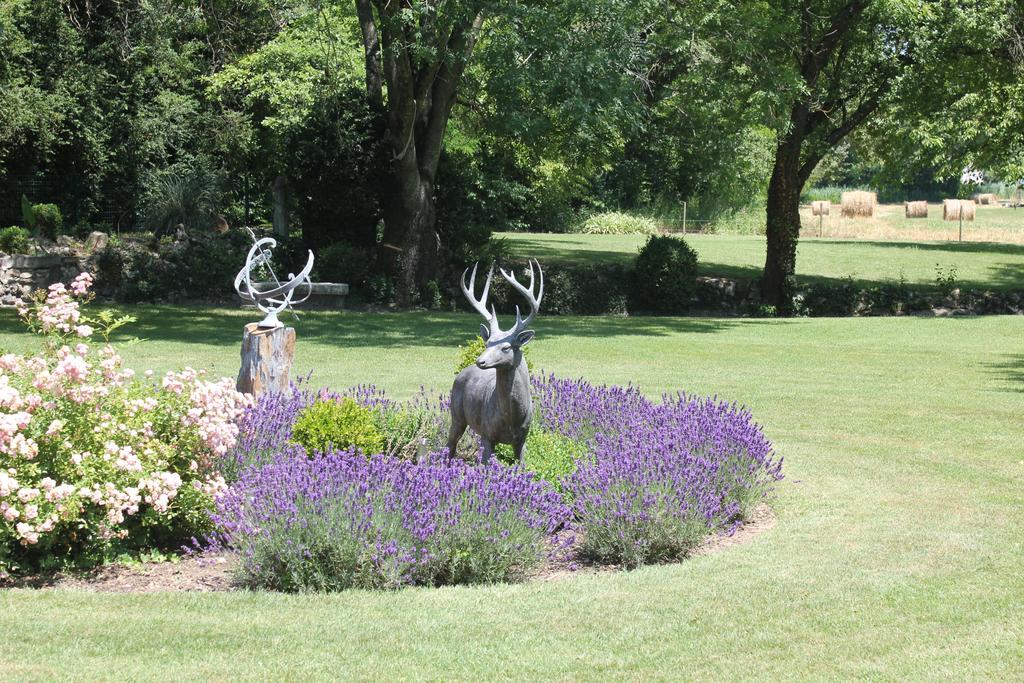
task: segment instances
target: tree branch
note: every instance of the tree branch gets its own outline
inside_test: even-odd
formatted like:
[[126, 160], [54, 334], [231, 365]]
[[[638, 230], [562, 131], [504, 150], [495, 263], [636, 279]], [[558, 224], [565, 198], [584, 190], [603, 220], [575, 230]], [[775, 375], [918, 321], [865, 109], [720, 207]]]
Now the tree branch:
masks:
[[427, 123], [420, 141], [420, 159], [421, 171], [428, 179], [433, 180], [440, 154], [445, 129], [455, 98], [457, 87], [474, 48], [484, 21], [484, 13], [482, 8], [469, 25], [464, 25], [453, 29], [448, 49], [452, 59], [444, 61], [435, 78], [431, 92], [432, 105]]
[[373, 10], [370, 0], [355, 0], [357, 15], [363, 37], [366, 87], [368, 101], [375, 109], [381, 109], [383, 102], [380, 46], [377, 28], [374, 19]]
[[801, 73], [807, 85], [813, 85], [821, 71], [844, 36], [854, 25], [856, 21], [872, 0], [852, 0], [848, 4], [839, 9], [832, 17], [824, 34], [815, 44], [812, 35], [812, 17], [809, 6], [805, 6], [802, 20], [805, 48], [801, 62]]
[[803, 185], [823, 157], [826, 151], [833, 148], [844, 138], [878, 109], [884, 96], [891, 87], [892, 80], [884, 80], [871, 95], [863, 99], [853, 113], [845, 117], [842, 122], [825, 135], [819, 149], [825, 151], [816, 151], [809, 154], [802, 163], [798, 173], [799, 182]]

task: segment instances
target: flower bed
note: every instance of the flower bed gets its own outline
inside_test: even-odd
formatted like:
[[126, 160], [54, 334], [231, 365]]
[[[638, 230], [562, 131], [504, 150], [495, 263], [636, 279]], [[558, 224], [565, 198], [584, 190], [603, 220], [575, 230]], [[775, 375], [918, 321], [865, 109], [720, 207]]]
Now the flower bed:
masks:
[[[236, 480], [218, 503], [217, 519], [222, 527], [214, 545], [241, 552], [240, 581], [245, 585], [294, 590], [430, 585], [516, 579], [542, 560], [552, 532], [567, 527], [579, 533], [575, 551], [581, 558], [633, 567], [682, 557], [711, 533], [729, 530], [770, 494], [783, 464], [747, 411], [729, 403], [676, 395], [654, 404], [633, 387], [596, 387], [585, 382], [543, 376], [532, 379], [536, 409], [525, 468], [496, 464], [484, 466], [459, 458], [449, 459], [443, 446], [447, 430], [446, 402], [418, 398], [404, 405], [390, 400], [373, 387], [357, 387], [339, 394], [303, 391], [262, 398], [243, 419], [240, 442], [226, 462]], [[365, 453], [354, 444], [324, 454], [295, 443], [293, 424], [321, 411], [324, 400], [366, 407], [388, 444], [388, 455]], [[329, 424], [314, 431], [321, 446], [330, 436]], [[348, 409], [337, 414], [367, 419], [365, 413]], [[338, 439], [348, 432], [366, 433], [365, 423], [360, 430], [337, 429]]]
[[93, 564], [133, 549], [171, 546], [211, 529], [209, 518], [215, 496], [226, 487], [217, 467], [219, 458], [235, 445], [238, 419], [249, 405], [248, 398], [234, 391], [231, 380], [209, 381], [197, 371], [170, 372], [159, 381], [136, 377], [110, 344], [93, 342], [131, 320], [108, 312], [89, 318], [79, 304], [88, 300], [91, 277], [83, 273], [68, 287], [56, 283], [20, 311], [27, 325], [41, 336], [41, 351], [31, 356], [0, 356], [0, 578], [13, 571]]

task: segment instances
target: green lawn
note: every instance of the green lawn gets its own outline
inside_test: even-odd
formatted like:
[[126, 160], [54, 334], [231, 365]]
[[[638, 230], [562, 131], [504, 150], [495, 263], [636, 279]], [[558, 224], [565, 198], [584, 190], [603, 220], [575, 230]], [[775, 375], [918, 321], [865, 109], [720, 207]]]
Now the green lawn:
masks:
[[[679, 389], [747, 403], [785, 458], [785, 475], [774, 504], [779, 524], [750, 543], [676, 565], [510, 586], [297, 596], [262, 594], [108, 595], [74, 591], [22, 590], [0, 592], [0, 680], [107, 679], [131, 680], [504, 679], [889, 679], [1024, 679], [1024, 505], [1024, 430], [1024, 319], [1012, 317], [759, 320], [541, 317], [533, 357], [539, 366], [560, 374], [618, 383], [633, 381], [652, 394]], [[307, 314], [299, 324], [298, 365], [319, 383], [337, 386], [372, 381], [403, 397], [422, 384], [444, 389], [451, 377], [455, 343], [475, 332], [478, 322], [468, 314]], [[140, 309], [139, 333], [151, 340], [126, 351], [138, 370], [186, 364], [235, 373], [241, 326], [252, 313], [163, 307]], [[0, 344], [14, 349], [26, 346], [7, 316], [1, 318]]]
[[[798, 244], [797, 275], [806, 280], [838, 279], [851, 276], [859, 282], [867, 284], [898, 280], [902, 275], [910, 285], [935, 285], [938, 270], [956, 269], [957, 279], [963, 286], [980, 289], [1024, 289], [1024, 245], [981, 242], [946, 242], [872, 241], [805, 238]], [[537, 258], [543, 263], [559, 262], [570, 263], [630, 262], [646, 239], [642, 236], [517, 233], [500, 233], [499, 237], [507, 239], [516, 255]], [[698, 252], [700, 274], [750, 279], [759, 278], [765, 261], [765, 238], [761, 236], [686, 235], [687, 242]]]

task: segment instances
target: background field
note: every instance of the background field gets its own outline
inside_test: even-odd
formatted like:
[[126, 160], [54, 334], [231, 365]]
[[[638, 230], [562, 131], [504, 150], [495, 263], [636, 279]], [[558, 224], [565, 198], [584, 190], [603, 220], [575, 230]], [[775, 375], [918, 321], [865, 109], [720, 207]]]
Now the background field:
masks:
[[[798, 246], [797, 273], [802, 280], [833, 280], [850, 276], [864, 284], [894, 281], [903, 276], [909, 285], [935, 286], [938, 269], [945, 271], [955, 267], [958, 281], [962, 286], [980, 289], [1024, 289], [1024, 245], [971, 242], [922, 242], [821, 239], [802, 239]], [[507, 240], [516, 256], [538, 258], [542, 262], [584, 263], [631, 262], [647, 237], [635, 235], [607, 235], [500, 233], [497, 238]], [[741, 235], [693, 234], [684, 238], [698, 253], [700, 275], [755, 279], [761, 276], [765, 258], [765, 237]]]
[[[1021, 491], [1024, 475], [1020, 414], [1024, 411], [1024, 321], [1016, 317], [752, 320], [555, 318], [538, 319], [534, 356], [539, 367], [600, 382], [637, 383], [650, 394], [678, 390], [717, 395], [748, 404], [787, 462], [775, 505], [779, 525], [749, 544], [675, 565], [523, 585], [310, 596], [257, 594], [109, 595], [49, 590], [0, 592], [5, 637], [0, 640], [0, 680], [101, 679], [196, 679], [425, 678], [666, 679], [716, 677], [721, 679], [938, 678], [1010, 680], [1024, 677], [1024, 589]], [[478, 322], [470, 315], [309, 313], [299, 323], [298, 369], [315, 370], [314, 383], [336, 386], [373, 381], [401, 397], [423, 384], [444, 390], [451, 378], [455, 343], [473, 334]], [[245, 312], [146, 307], [136, 331], [151, 340], [126, 350], [136, 369], [194, 365], [233, 375]], [[0, 346], [25, 348], [6, 315]]]
[[[928, 218], [906, 219], [903, 204], [883, 204], [876, 207], [875, 215], [870, 218], [842, 218], [839, 204], [832, 204], [830, 214], [822, 219], [822, 236], [828, 238], [851, 238], [877, 240], [959, 240], [959, 223], [943, 221], [943, 208], [941, 203], [928, 203]], [[1024, 243], [1024, 208], [1007, 208], [991, 205], [977, 205], [976, 220], [963, 222], [963, 241]], [[811, 215], [810, 205], [801, 208], [802, 230], [801, 237], [814, 237], [818, 235], [818, 218]]]

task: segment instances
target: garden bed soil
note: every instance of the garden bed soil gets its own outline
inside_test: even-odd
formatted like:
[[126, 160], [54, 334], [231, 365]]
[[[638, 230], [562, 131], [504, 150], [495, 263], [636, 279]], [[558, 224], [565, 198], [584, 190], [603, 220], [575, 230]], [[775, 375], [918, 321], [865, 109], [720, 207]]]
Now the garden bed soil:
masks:
[[187, 592], [204, 592], [233, 590], [230, 574], [234, 557], [228, 554], [209, 554], [182, 557], [178, 560], [149, 563], [115, 564], [106, 565], [88, 572], [38, 575], [19, 578], [10, 586], [0, 583], [1, 587], [78, 589], [99, 592], [122, 593]]
[[[0, 587], [73, 589], [115, 593], [199, 592], [238, 590], [230, 581], [234, 558], [231, 554], [219, 553], [183, 557], [177, 560], [153, 563], [119, 564], [107, 565], [85, 573], [63, 573], [23, 577], [9, 584], [0, 583]], [[769, 505], [761, 504], [755, 510], [750, 519], [731, 534], [719, 534], [708, 538], [690, 553], [690, 557], [706, 555], [746, 543], [775, 526], [776, 519]], [[559, 580], [582, 574], [611, 573], [623, 569], [616, 565], [603, 565], [580, 563], [569, 552], [546, 564], [539, 570], [530, 576], [528, 580], [547, 581]]]

